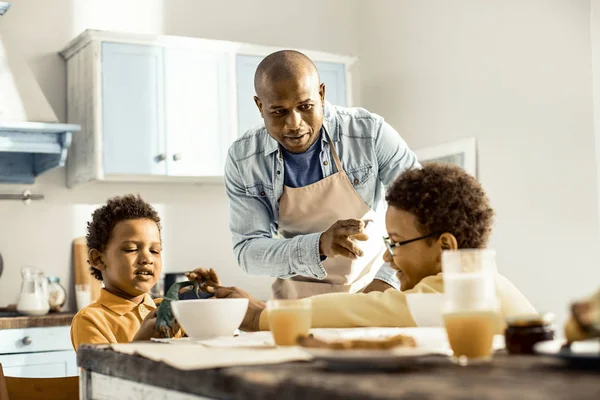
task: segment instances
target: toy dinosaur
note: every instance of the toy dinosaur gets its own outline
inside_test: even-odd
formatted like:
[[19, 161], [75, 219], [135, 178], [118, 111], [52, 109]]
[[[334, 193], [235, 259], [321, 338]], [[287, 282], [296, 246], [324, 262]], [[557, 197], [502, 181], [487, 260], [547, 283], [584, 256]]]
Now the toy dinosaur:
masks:
[[[171, 286], [163, 298], [158, 308], [156, 326], [156, 330], [158, 331], [161, 338], [169, 338], [174, 337], [179, 330], [179, 326], [172, 312], [171, 306], [171, 302], [175, 300], [192, 299], [200, 299], [210, 297], [213, 295], [201, 291], [197, 281], [185, 281], [175, 283]], [[190, 286], [194, 286], [189, 290], [182, 290]]]

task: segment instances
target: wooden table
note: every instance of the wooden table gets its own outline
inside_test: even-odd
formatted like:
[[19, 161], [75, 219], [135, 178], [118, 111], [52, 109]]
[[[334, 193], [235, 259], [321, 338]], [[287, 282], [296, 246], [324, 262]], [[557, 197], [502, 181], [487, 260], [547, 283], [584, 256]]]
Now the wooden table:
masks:
[[409, 367], [394, 371], [364, 371], [344, 372], [327, 370], [324, 365], [317, 362], [248, 367], [238, 367], [208, 370], [182, 371], [145, 358], [114, 352], [109, 347], [82, 346], [78, 353], [78, 365], [83, 368], [81, 382], [85, 399], [96, 399], [101, 392], [103, 399], [114, 398], [142, 399], [151, 397], [171, 400], [196, 399], [307, 399], [314, 400], [357, 399], [475, 399], [482, 400], [529, 399], [600, 399], [600, 370], [576, 370], [565, 366], [559, 359], [535, 356], [511, 356], [497, 353], [490, 365], [463, 367], [452, 364], [446, 357], [434, 356], [422, 359]]

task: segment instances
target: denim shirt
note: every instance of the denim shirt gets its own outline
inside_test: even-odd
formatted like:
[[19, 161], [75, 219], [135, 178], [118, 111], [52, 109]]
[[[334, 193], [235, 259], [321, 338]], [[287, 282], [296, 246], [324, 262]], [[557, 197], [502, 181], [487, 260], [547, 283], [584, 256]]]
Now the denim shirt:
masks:
[[[282, 278], [289, 278], [299, 275], [323, 280], [327, 275], [319, 253], [320, 232], [301, 235], [288, 239], [278, 238], [279, 202], [284, 186], [284, 164], [278, 142], [271, 137], [263, 124], [248, 131], [230, 146], [225, 167], [225, 179], [226, 191], [230, 201], [230, 228], [232, 235], [233, 251], [239, 265], [247, 273]], [[384, 206], [385, 190], [402, 171], [419, 166], [415, 155], [396, 131], [379, 116], [360, 108], [343, 108], [326, 103], [324, 115], [323, 128], [328, 132], [331, 143], [326, 135], [322, 135], [320, 158], [323, 177], [327, 177], [336, 172], [330, 149], [332, 142], [337, 151], [344, 169], [357, 192], [368, 206], [379, 212]], [[385, 262], [375, 277], [399, 289], [399, 283], [395, 271]]]

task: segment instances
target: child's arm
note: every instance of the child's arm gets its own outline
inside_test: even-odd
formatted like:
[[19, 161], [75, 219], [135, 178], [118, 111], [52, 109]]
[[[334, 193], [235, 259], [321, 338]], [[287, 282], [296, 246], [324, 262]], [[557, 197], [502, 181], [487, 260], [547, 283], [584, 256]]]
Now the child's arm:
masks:
[[[416, 326], [408, 307], [406, 294], [419, 292], [428, 293], [442, 293], [443, 284], [442, 275], [438, 275], [426, 277], [412, 289], [405, 292], [401, 292], [394, 289], [389, 289], [384, 292], [356, 293], [352, 294], [344, 293], [334, 293], [315, 296], [311, 298], [312, 304], [312, 328], [335, 328], [376, 326], [381, 327], [412, 327]], [[261, 313], [259, 325], [261, 330], [269, 330], [266, 313]]]

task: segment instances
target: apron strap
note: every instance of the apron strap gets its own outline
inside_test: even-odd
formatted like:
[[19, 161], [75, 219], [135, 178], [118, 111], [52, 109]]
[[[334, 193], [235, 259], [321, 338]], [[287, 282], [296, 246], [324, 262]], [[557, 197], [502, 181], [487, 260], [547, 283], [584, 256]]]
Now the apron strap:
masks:
[[326, 129], [324, 129], [324, 131], [327, 137], [330, 144], [332, 155], [338, 172], [346, 171], [344, 171], [340, 160], [338, 155], [334, 144]]

